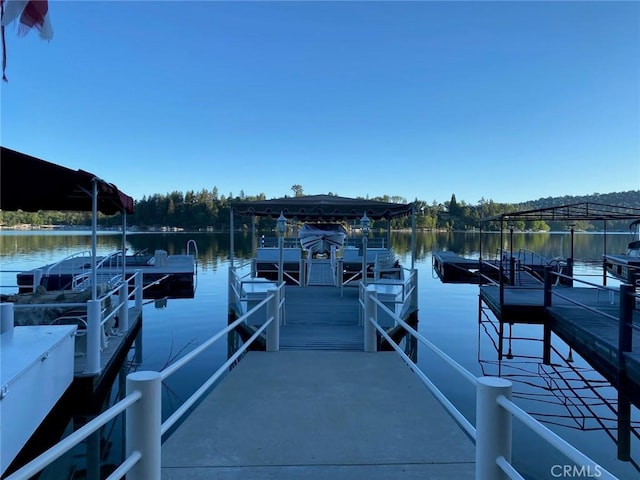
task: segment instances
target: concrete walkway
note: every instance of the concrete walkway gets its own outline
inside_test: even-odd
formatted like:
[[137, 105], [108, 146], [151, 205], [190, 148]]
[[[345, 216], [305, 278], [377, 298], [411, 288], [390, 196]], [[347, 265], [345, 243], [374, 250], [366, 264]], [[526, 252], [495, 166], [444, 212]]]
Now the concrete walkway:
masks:
[[446, 479], [472, 479], [474, 475], [474, 445], [417, 378], [394, 352], [371, 353], [335, 351], [282, 351], [278, 352], [250, 352], [230, 374], [214, 389], [165, 442], [162, 449], [162, 480], [227, 479], [329, 479], [333, 480]]

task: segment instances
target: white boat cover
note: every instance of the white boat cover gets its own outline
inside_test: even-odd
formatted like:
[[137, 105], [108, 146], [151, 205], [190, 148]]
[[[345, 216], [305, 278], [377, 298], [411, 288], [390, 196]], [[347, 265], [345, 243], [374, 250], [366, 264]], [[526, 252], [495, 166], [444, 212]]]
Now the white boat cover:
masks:
[[323, 223], [316, 224], [304, 224], [297, 235], [299, 239], [303, 249], [308, 250], [314, 253], [329, 253], [333, 245], [337, 250], [342, 246], [347, 235], [345, 228], [341, 224]]

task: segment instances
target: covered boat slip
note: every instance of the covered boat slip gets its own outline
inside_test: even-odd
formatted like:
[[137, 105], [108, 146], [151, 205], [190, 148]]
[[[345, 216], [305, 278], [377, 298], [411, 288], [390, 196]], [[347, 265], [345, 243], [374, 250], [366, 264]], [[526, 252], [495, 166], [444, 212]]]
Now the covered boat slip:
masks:
[[[366, 278], [387, 278], [402, 279], [403, 271], [391, 249], [389, 240], [380, 238], [368, 239], [372, 220], [379, 227], [381, 221], [390, 236], [390, 219], [411, 215], [415, 226], [415, 210], [413, 204], [399, 204], [326, 195], [313, 195], [252, 202], [237, 202], [232, 205], [230, 223], [233, 231], [235, 215], [252, 217], [252, 232], [255, 248], [253, 252], [253, 276], [274, 280], [282, 278], [288, 284], [305, 285], [327, 285], [340, 286]], [[255, 227], [255, 217], [268, 217], [277, 219], [278, 241], [263, 237], [257, 242]], [[359, 223], [360, 235], [356, 238], [347, 238], [345, 226], [348, 222]], [[412, 236], [411, 269], [415, 262], [415, 227]], [[231, 234], [231, 263], [234, 263], [234, 242]], [[292, 236], [286, 236], [289, 230], [293, 231]]]

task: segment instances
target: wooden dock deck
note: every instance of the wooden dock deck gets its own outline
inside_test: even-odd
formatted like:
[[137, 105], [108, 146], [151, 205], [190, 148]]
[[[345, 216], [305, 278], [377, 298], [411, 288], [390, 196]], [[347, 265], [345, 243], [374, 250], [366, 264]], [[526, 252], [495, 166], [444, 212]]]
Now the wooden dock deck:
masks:
[[449, 415], [394, 352], [281, 351], [277, 352], [250, 352], [169, 437], [162, 446], [162, 480], [205, 479], [355, 479], [387, 480], [391, 478], [474, 479], [474, 446]]
[[[550, 307], [544, 307], [544, 288], [504, 287], [504, 305], [500, 305], [499, 286], [480, 286], [480, 298], [491, 310], [499, 321], [505, 323], [530, 323], [545, 324], [559, 337], [587, 361], [617, 389], [621, 385], [618, 370], [618, 352], [619, 322], [572, 303], [577, 302], [590, 308], [618, 318], [620, 309], [620, 300], [617, 294], [612, 297], [606, 292], [595, 288], [553, 287], [553, 292], [557, 292], [562, 296], [554, 295]], [[623, 387], [633, 404], [640, 408], [640, 332], [634, 328], [632, 336], [632, 351], [624, 354], [626, 376]], [[640, 311], [633, 310], [633, 324], [640, 325]]]
[[342, 292], [342, 296], [339, 288], [328, 286], [311, 286], [302, 288], [293, 286], [287, 286], [285, 296], [285, 312], [286, 324], [281, 326], [280, 333], [280, 349], [285, 350], [336, 350], [363, 351], [363, 340], [364, 336], [363, 327], [358, 325], [359, 317], [358, 287], [345, 287]]

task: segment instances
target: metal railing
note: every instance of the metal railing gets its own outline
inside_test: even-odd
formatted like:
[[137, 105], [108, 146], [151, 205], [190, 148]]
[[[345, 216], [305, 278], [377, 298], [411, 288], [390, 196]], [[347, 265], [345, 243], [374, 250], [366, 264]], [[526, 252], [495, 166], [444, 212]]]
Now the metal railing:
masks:
[[[415, 329], [409, 325], [378, 299], [375, 285], [368, 285], [364, 290], [364, 299], [362, 303], [364, 320], [364, 347], [366, 352], [375, 352], [377, 348], [377, 332], [386, 339], [445, 409], [475, 443], [476, 449], [476, 460], [475, 475], [476, 480], [503, 480], [507, 478], [515, 480], [524, 479], [511, 464], [512, 438], [512, 418], [514, 417], [577, 465], [578, 470], [583, 471], [596, 472], [599, 479], [618, 480], [615, 476], [561, 438], [512, 402], [512, 381], [497, 377], [476, 377], [429, 341]], [[474, 427], [433, 383], [415, 362], [411, 360], [378, 322], [379, 314], [387, 315], [404, 328], [406, 332], [434, 353], [476, 388], [476, 424]]]
[[[195, 349], [161, 371], [142, 371], [131, 373], [126, 377], [126, 396], [116, 404], [9, 476], [4, 480], [26, 480], [41, 471], [111, 420], [126, 412], [125, 421], [125, 438], [126, 458], [107, 478], [107, 480], [118, 480], [126, 476], [127, 480], [140, 480], [159, 479], [161, 475], [161, 437], [171, 429], [185, 414], [222, 376], [235, 361], [246, 352], [253, 341], [266, 331], [267, 351], [279, 351], [279, 333], [281, 298], [284, 283], [278, 287], [268, 291], [264, 300]], [[186, 365], [199, 355], [242, 323], [266, 310], [265, 320], [250, 338], [221, 366], [172, 414], [163, 423], [161, 416], [161, 386], [163, 381]], [[230, 272], [236, 273], [232, 266]]]
[[[118, 330], [122, 332], [129, 331], [129, 302], [133, 298], [135, 308], [141, 309], [143, 292], [142, 281], [142, 270], [137, 270], [128, 280], [122, 281], [112, 289], [104, 293], [96, 299], [91, 299], [86, 302], [66, 303], [13, 304], [13, 310], [30, 309], [35, 310], [58, 309], [75, 310], [70, 314], [65, 315], [64, 312], [52, 320], [54, 323], [67, 320], [73, 320], [86, 326], [85, 330], [77, 333], [77, 335], [85, 334], [87, 339], [86, 364], [85, 374], [97, 374], [101, 371], [100, 362], [101, 352], [103, 348], [103, 333], [105, 325], [110, 321], [118, 317]], [[111, 302], [115, 298], [114, 304], [107, 308], [107, 301]], [[130, 294], [130, 285], [134, 285]]]

